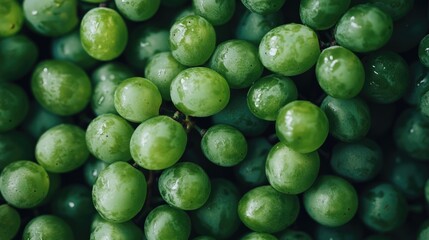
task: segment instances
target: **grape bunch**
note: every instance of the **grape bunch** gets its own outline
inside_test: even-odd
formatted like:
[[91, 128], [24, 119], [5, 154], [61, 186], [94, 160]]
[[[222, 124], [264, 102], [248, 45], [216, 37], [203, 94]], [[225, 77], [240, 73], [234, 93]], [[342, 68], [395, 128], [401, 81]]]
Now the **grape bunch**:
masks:
[[424, 0], [100, 0], [0, 0], [0, 239], [49, 239], [190, 240], [237, 239], [245, 240], [336, 239], [429, 239], [429, 3]]

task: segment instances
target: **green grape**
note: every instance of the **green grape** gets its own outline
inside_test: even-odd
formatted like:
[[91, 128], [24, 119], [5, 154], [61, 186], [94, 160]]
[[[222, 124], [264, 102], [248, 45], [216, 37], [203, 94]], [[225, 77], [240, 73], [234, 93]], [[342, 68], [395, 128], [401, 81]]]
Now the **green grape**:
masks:
[[224, 76], [231, 88], [247, 88], [256, 80], [261, 76], [264, 68], [258, 56], [258, 49], [252, 44], [244, 40], [229, 40], [218, 45], [215, 50], [212, 57], [208, 63], [209, 67]]
[[26, 20], [34, 31], [40, 34], [47, 36], [54, 37], [63, 35], [71, 31], [78, 25], [79, 21], [77, 13], [77, 0], [46, 0], [42, 1], [36, 0], [23, 0], [23, 9]]
[[429, 67], [429, 34], [427, 35], [421, 39], [421, 40], [418, 47], [418, 56], [420, 61], [425, 67]]
[[334, 172], [343, 177], [355, 182], [364, 182], [373, 179], [381, 170], [383, 163], [383, 153], [378, 143], [370, 139], [364, 139], [350, 143], [345, 143], [339, 142], [333, 147], [330, 162], [330, 164]]
[[189, 217], [185, 211], [176, 208], [168, 205], [161, 205], [151, 210], [151, 211], [146, 218], [144, 225], [144, 230], [147, 240], [170, 239], [182, 240], [186, 240], [189, 238], [191, 231], [191, 221]]
[[269, 70], [275, 73], [287, 76], [293, 76], [301, 74], [310, 69], [316, 62], [320, 54], [320, 50], [318, 38], [315, 32], [310, 28], [302, 24], [290, 23], [272, 29], [263, 37], [259, 46], [259, 53], [262, 64]]
[[127, 161], [131, 159], [130, 146], [130, 139], [135, 129], [124, 119], [117, 115], [108, 113], [101, 115], [93, 119], [89, 124], [86, 130], [86, 142], [89, 152], [97, 158], [108, 163], [112, 163], [118, 161]]
[[235, 11], [236, 4], [236, 0], [193, 0], [193, 6], [195, 13], [203, 17], [207, 20], [214, 26], [222, 25], [228, 22], [232, 18]]
[[320, 224], [316, 226], [314, 234], [315, 238], [315, 240], [338, 239], [351, 240], [362, 240], [364, 235], [364, 228], [363, 228], [361, 223], [357, 221], [351, 220], [351, 221], [343, 225], [336, 227], [331, 227], [320, 225]]
[[190, 15], [179, 19], [171, 26], [169, 38], [171, 51], [175, 59], [182, 64], [186, 66], [196, 66], [204, 64], [209, 59], [216, 47], [216, 34], [212, 24], [202, 17], [198, 15]]
[[39, 103], [50, 112], [63, 116], [73, 115], [83, 110], [90, 100], [92, 89], [90, 80], [86, 73], [81, 68], [74, 64], [63, 60], [46, 60], [38, 63], [32, 75], [31, 82], [31, 89], [34, 96]]
[[391, 51], [382, 51], [370, 55], [363, 59], [363, 63], [365, 70], [365, 83], [362, 90], [362, 94], [371, 101], [378, 103], [390, 103], [398, 100], [403, 96], [408, 88], [410, 80], [410, 72], [407, 62], [398, 54]]
[[117, 223], [122, 223], [131, 220], [142, 208], [146, 199], [147, 189], [147, 185], [144, 174], [126, 162], [113, 162], [101, 172], [92, 189], [92, 198], [94, 206], [98, 213], [107, 221]]
[[88, 185], [92, 187], [95, 183], [97, 179], [100, 174], [109, 164], [104, 161], [94, 158], [90, 157], [84, 165], [83, 168], [83, 172], [85, 180]]
[[70, 240], [74, 240], [74, 235], [72, 230], [70, 226], [61, 218], [57, 216], [53, 215], [39, 215], [28, 222], [24, 229], [22, 239], [53, 239]]
[[25, 159], [34, 159], [34, 154], [35, 140], [25, 132], [14, 130], [0, 133], [0, 172], [10, 163], [20, 160]]
[[335, 227], [343, 225], [350, 221], [356, 214], [358, 207], [358, 196], [354, 186], [347, 181], [340, 177], [332, 175], [321, 175], [316, 181], [303, 195], [303, 203], [307, 213], [308, 213], [313, 220], [324, 226]]
[[196, 210], [191, 212], [191, 217], [194, 230], [200, 234], [206, 234], [214, 237], [217, 239], [230, 239], [231, 237], [239, 227], [240, 220], [236, 211], [240, 197], [239, 191], [232, 181], [224, 179], [213, 179], [211, 182], [211, 190], [209, 198], [204, 205]]
[[321, 88], [329, 95], [333, 97], [345, 99], [352, 98], [358, 95], [362, 89], [365, 81], [365, 71], [362, 63], [358, 57], [351, 51], [341, 46], [333, 46], [323, 50], [318, 59], [316, 66], [316, 77]]
[[163, 199], [170, 205], [183, 210], [194, 210], [203, 206], [209, 198], [211, 190], [211, 185], [210, 180], [203, 168], [196, 164], [191, 162], [182, 162], [176, 164], [173, 166], [164, 170], [159, 178], [158, 185], [159, 191]]
[[160, 93], [157, 87], [149, 80], [144, 78], [138, 77], [133, 77], [124, 80], [120, 82], [115, 91], [114, 96], [114, 105], [116, 109], [120, 116], [132, 122], [140, 123], [152, 117], [159, 115], [159, 110], [162, 102], [162, 98]]
[[267, 157], [266, 164], [266, 175], [271, 186], [278, 191], [287, 194], [298, 194], [304, 192], [313, 184], [317, 177], [319, 172], [320, 162], [319, 156], [317, 152], [303, 153], [299, 153], [286, 146], [286, 145], [280, 142], [271, 148], [271, 149]]
[[358, 4], [348, 10], [339, 20], [335, 28], [335, 38], [338, 44], [354, 52], [368, 52], [376, 50], [384, 46], [389, 40], [392, 34], [393, 28], [393, 23], [391, 17], [374, 5], [368, 4]]
[[379, 8], [391, 16], [393, 20], [397, 20], [405, 16], [412, 9], [414, 4], [414, 0], [368, 0], [367, 2], [371, 3]]
[[282, 143], [295, 151], [302, 153], [307, 153], [315, 151], [323, 144], [329, 133], [329, 124], [328, 119], [324, 112], [319, 107], [308, 101], [300, 100], [296, 100], [287, 104], [279, 110], [278, 116], [275, 123], [276, 130], [276, 134]]
[[409, 86], [406, 92], [403, 97], [406, 102], [411, 105], [418, 105], [422, 98], [423, 94], [429, 90], [429, 68], [427, 68], [419, 61], [415, 61], [409, 66], [410, 76], [410, 81]]
[[269, 121], [275, 121], [277, 118], [279, 110], [285, 105], [297, 99], [298, 97], [298, 91], [296, 86], [292, 79], [288, 77], [283, 76], [276, 74], [272, 74], [259, 79], [254, 83], [248, 91], [247, 96], [247, 103], [249, 110], [257, 117]]
[[230, 90], [227, 82], [224, 77], [212, 69], [204, 67], [195, 67], [182, 70], [173, 80], [170, 87], [170, 95], [173, 103], [178, 110], [187, 115], [198, 117], [205, 117], [213, 115], [225, 108], [229, 101], [230, 97]]
[[273, 233], [281, 231], [285, 229], [295, 221], [298, 215], [300, 208], [300, 204], [297, 196], [280, 193], [270, 186], [264, 185], [266, 186], [260, 186], [252, 189], [243, 195], [240, 200], [238, 206], [238, 213], [239, 217], [244, 224], [246, 226], [253, 231], [265, 233]]
[[231, 126], [222, 124], [217, 124], [219, 125], [214, 125], [207, 130], [202, 138], [201, 143], [201, 148], [205, 156], [212, 162], [217, 165], [225, 167], [230, 167], [236, 165], [242, 161], [247, 154], [248, 147], [247, 146], [247, 142], [245, 137], [240, 131], [235, 128]]
[[80, 35], [83, 48], [90, 56], [98, 60], [105, 61], [111, 60], [117, 58], [124, 51], [128, 41], [128, 29], [122, 17], [114, 10], [109, 8], [99, 7], [92, 9], [85, 14], [81, 21], [80, 28]]
[[241, 0], [242, 4], [249, 10], [255, 13], [262, 14], [260, 15], [265, 15], [273, 13], [278, 11], [281, 9], [285, 2], [285, 0]]
[[304, 0], [300, 1], [299, 12], [301, 21], [306, 25], [310, 27], [315, 30], [325, 30], [330, 28], [334, 26], [345, 12], [347, 11], [350, 5], [351, 0]]
[[280, 233], [278, 237], [279, 240], [312, 240], [312, 238], [308, 233], [301, 231], [289, 229], [286, 229], [286, 230]]
[[28, 97], [24, 90], [18, 85], [12, 83], [0, 82], [0, 132], [5, 132], [11, 130], [15, 128], [22, 123], [28, 112], [29, 106], [29, 102]]
[[21, 78], [27, 74], [32, 69], [38, 58], [39, 53], [38, 48], [33, 40], [24, 35], [17, 35], [1, 39], [0, 40], [0, 82], [5, 81], [14, 81]]
[[83, 49], [80, 38], [80, 34], [78, 30], [75, 30], [65, 35], [54, 39], [53, 40], [51, 46], [51, 52], [54, 59], [61, 60], [67, 60], [74, 63], [80, 67], [84, 69], [89, 69], [93, 67], [97, 64], [97, 60], [88, 55], [88, 53]]
[[419, 105], [420, 112], [424, 115], [424, 116], [429, 117], [429, 91], [426, 92], [426, 93], [422, 95]]
[[135, 130], [131, 137], [130, 146], [131, 155], [134, 161], [140, 166], [146, 169], [153, 170], [161, 170], [174, 165], [182, 156], [186, 148], [187, 142], [187, 136], [186, 132], [180, 123], [167, 116], [158, 116], [149, 119], [140, 124]]
[[271, 234], [267, 233], [266, 233], [253, 232], [249, 233], [240, 238], [240, 240], [277, 240], [278, 238]]
[[98, 215], [97, 214], [91, 227], [92, 229], [89, 240], [109, 239], [140, 240], [145, 239], [144, 234], [141, 228], [140, 228], [135, 224], [131, 221], [120, 223], [115, 223], [107, 221]]
[[128, 19], [132, 21], [136, 21], [138, 22], [147, 20], [154, 16], [158, 10], [160, 5], [160, 0], [115, 0], [115, 4], [121, 14]]
[[182, 71], [186, 69], [186, 67], [179, 63], [173, 56], [171, 52], [161, 52], [156, 54], [155, 54], [149, 59], [145, 68], [145, 72], [144, 76], [157, 86], [161, 94], [163, 100], [167, 101], [171, 101], [170, 92], [170, 87], [171, 83], [176, 76]]
[[49, 184], [50, 184], [48, 175], [44, 168], [33, 162], [25, 160], [21, 160], [10, 163], [6, 166], [1, 173], [0, 178], [0, 190], [1, 194], [7, 203], [17, 208], [32, 208], [40, 204], [46, 198], [49, 188]]
[[338, 140], [345, 142], [350, 142], [358, 140], [364, 137], [368, 132], [370, 127], [371, 119], [369, 108], [365, 101], [357, 97], [349, 99], [338, 99], [328, 96], [326, 96], [321, 104], [321, 108], [326, 115], [329, 121], [329, 133]]
[[18, 33], [21, 29], [23, 25], [24, 21], [24, 14], [21, 5], [15, 0], [11, 0], [9, 1], [3, 1], [1, 6], [0, 7], [0, 38], [5, 37], [9, 37], [14, 35]]
[[90, 155], [85, 140], [85, 131], [79, 127], [73, 124], [61, 124], [53, 127], [46, 131], [38, 140], [35, 150], [36, 161], [49, 172], [60, 173], [69, 172], [78, 168], [83, 165]]
[[363, 223], [368, 227], [379, 232], [388, 232], [400, 226], [406, 219], [408, 212], [408, 205], [402, 193], [397, 190], [389, 183], [380, 182], [380, 183], [370, 187], [363, 192], [360, 198], [359, 216]]
[[1, 204], [0, 207], [0, 219], [3, 219], [0, 223], [0, 239], [6, 239], [4, 240], [13, 239], [16, 235], [20, 227], [21, 223], [21, 217], [18, 211], [12, 207], [6, 204]]

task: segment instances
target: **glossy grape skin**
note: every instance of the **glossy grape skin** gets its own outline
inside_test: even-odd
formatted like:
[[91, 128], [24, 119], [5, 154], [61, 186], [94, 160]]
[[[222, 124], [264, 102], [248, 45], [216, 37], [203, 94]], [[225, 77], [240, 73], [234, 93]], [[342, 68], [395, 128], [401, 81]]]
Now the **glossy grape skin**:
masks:
[[311, 68], [316, 62], [320, 53], [320, 49], [317, 34], [310, 28], [302, 24], [291, 23], [285, 24], [272, 29], [263, 37], [259, 46], [259, 53], [262, 64], [270, 71], [286, 76], [294, 76], [305, 72]]
[[368, 2], [378, 7], [385, 12], [391, 16], [394, 21], [395, 21], [403, 17], [412, 9], [414, 4], [414, 0], [369, 0]]
[[86, 134], [85, 135], [87, 147], [91, 154], [101, 160], [111, 163], [118, 161], [127, 161], [131, 159], [130, 146], [130, 139], [135, 129], [124, 119], [116, 114], [103, 114], [93, 119], [89, 124], [86, 130]]
[[90, 240], [95, 240], [104, 239], [108, 240], [113, 239], [140, 240], [145, 239], [142, 229], [135, 224], [131, 221], [120, 223], [115, 223], [104, 220], [101, 216], [98, 215], [97, 214], [92, 223], [91, 228]]
[[31, 220], [25, 227], [22, 238], [25, 239], [54, 239], [73, 240], [74, 236], [73, 232], [70, 226], [61, 218], [54, 215], [39, 215]]
[[232, 18], [235, 11], [236, 4], [236, 0], [220, 0], [222, 1], [214, 0], [192, 0], [195, 13], [205, 18], [214, 26], [222, 25], [228, 22]]
[[419, 44], [418, 51], [418, 56], [420, 61], [424, 66], [429, 67], [429, 34], [422, 38]]
[[36, 66], [31, 78], [31, 89], [34, 96], [39, 103], [45, 108], [51, 112], [63, 116], [67, 116], [75, 114], [81, 111], [86, 107], [90, 100], [92, 88], [89, 78], [85, 72], [81, 68], [74, 64], [63, 60], [46, 60], [41, 62]]
[[21, 29], [23, 25], [24, 21], [24, 14], [21, 6], [17, 1], [13, 0], [11, 1], [3, 1], [2, 5], [0, 8], [0, 38], [12, 36], [18, 33]]
[[225, 108], [229, 101], [230, 97], [230, 90], [227, 82], [224, 77], [210, 68], [202, 67], [195, 67], [182, 70], [173, 80], [170, 87], [170, 95], [173, 103], [178, 110], [187, 115], [198, 117], [205, 117], [213, 115]]
[[159, 191], [163, 199], [170, 205], [183, 210], [194, 210], [203, 206], [208, 200], [211, 190], [211, 185], [209, 177], [203, 169], [197, 164], [190, 162], [182, 162], [176, 164], [173, 166], [164, 170], [159, 178], [158, 185]]
[[72, 171], [83, 165], [90, 155], [85, 141], [85, 131], [76, 125], [72, 124], [61, 124], [51, 128], [44, 133], [38, 140], [35, 151], [36, 159], [39, 164], [44, 167], [47, 171], [57, 173], [63, 173]]
[[15, 130], [11, 130], [0, 134], [0, 172], [10, 163], [20, 160], [25, 159], [34, 159], [34, 148], [37, 141], [31, 137], [28, 133], [21, 131]]
[[186, 240], [189, 238], [191, 231], [191, 221], [189, 217], [186, 212], [180, 209], [167, 205], [162, 205], [155, 208], [150, 212], [146, 218], [144, 225], [144, 230], [147, 240], [169, 239]]
[[13, 239], [16, 234], [17, 234], [21, 224], [21, 217], [18, 211], [12, 207], [6, 204], [1, 204], [0, 207], [0, 219], [3, 219], [0, 223], [0, 238], [3, 239]]
[[94, 185], [92, 191], [92, 198], [94, 206], [97, 211], [104, 219], [110, 221], [108, 222], [120, 223], [128, 221], [134, 217], [142, 208], [146, 199], [147, 189], [147, 185], [144, 174], [126, 162], [119, 161], [111, 164], [101, 172]]
[[174, 165], [182, 156], [186, 148], [187, 142], [187, 136], [186, 132], [180, 123], [167, 116], [156, 116], [145, 121], [137, 127], [131, 137], [130, 146], [131, 155], [134, 161], [140, 166], [146, 169], [153, 170], [161, 170]]
[[351, 142], [363, 138], [368, 132], [370, 127], [371, 119], [369, 108], [365, 101], [357, 97], [349, 99], [338, 99], [328, 96], [323, 101], [320, 107], [326, 115], [329, 121], [329, 131], [331, 135], [335, 137], [335, 138], [344, 142]]
[[328, 119], [324, 112], [319, 107], [308, 101], [302, 100], [297, 100], [289, 103], [280, 109], [275, 125], [276, 129], [276, 134], [280, 141], [293, 150], [302, 153], [307, 153], [315, 151], [323, 144], [327, 137], [329, 132], [329, 124]]
[[82, 45], [86, 52], [92, 57], [98, 60], [105, 61], [111, 60], [116, 58], [124, 51], [128, 41], [128, 30], [123, 18], [115, 10], [102, 7], [94, 8], [87, 12], [82, 19], [80, 25], [80, 34]]
[[285, 4], [285, 0], [241, 0], [242, 4], [248, 9], [253, 12], [258, 14], [265, 15], [273, 13], [279, 11], [284, 4]]
[[109, 164], [104, 161], [94, 158], [90, 157], [84, 165], [83, 168], [83, 172], [85, 180], [88, 185], [92, 187], [95, 183], [99, 175]]
[[121, 14], [128, 19], [132, 21], [136, 21], [138, 22], [147, 20], [154, 16], [158, 10], [160, 5], [160, 0], [115, 0], [115, 4]]
[[358, 207], [358, 196], [354, 186], [342, 178], [334, 175], [321, 175], [316, 181], [303, 195], [303, 201], [305, 209], [312, 219], [325, 226], [335, 227], [340, 226], [350, 221], [356, 214]]
[[210, 23], [204, 18], [198, 15], [191, 15], [179, 19], [174, 23], [170, 29], [170, 33], [169, 37], [171, 50], [174, 57], [177, 61], [186, 66], [196, 66], [204, 64], [209, 59], [216, 47], [216, 33], [211, 23]]
[[268, 154], [266, 162], [266, 175], [271, 186], [278, 191], [287, 194], [298, 194], [307, 190], [314, 182], [318, 176], [320, 165], [320, 160], [317, 152], [304, 153], [299, 153], [291, 149], [284, 144], [280, 142], [273, 146]]
[[149, 80], [145, 78], [137, 77], [133, 77], [124, 80], [118, 85], [115, 91], [114, 96], [114, 105], [119, 115], [128, 120], [132, 122], [140, 123], [152, 117], [159, 115], [159, 110], [162, 102], [162, 98], [160, 93], [157, 87]]
[[5, 132], [11, 130], [15, 128], [22, 123], [28, 112], [29, 106], [29, 100], [27, 95], [24, 91], [23, 88], [18, 85], [12, 83], [0, 82], [0, 132]]
[[19, 161], [13, 162], [6, 166], [1, 173], [0, 178], [0, 190], [1, 194], [7, 203], [17, 208], [33, 208], [41, 203], [47, 195], [50, 183], [47, 172], [39, 165], [33, 162], [26, 160], [21, 160]]
[[60, 1], [52, 0], [38, 1], [40, 0], [23, 0], [23, 9], [26, 21], [27, 21], [32, 29], [38, 33], [47, 36], [54, 37], [63, 35], [73, 30], [77, 26], [79, 21], [77, 13], [77, 0]]
[[385, 45], [389, 40], [392, 34], [393, 28], [392, 18], [380, 9], [370, 4], [360, 4], [351, 8], [341, 17], [336, 26], [334, 35], [338, 44], [354, 52], [368, 52], [376, 50]]
[[279, 239], [274, 236], [274, 235], [267, 233], [252, 232], [250, 233], [249, 233], [240, 238], [240, 240], [276, 240]]
[[281, 231], [293, 223], [294, 223], [300, 210], [300, 204], [297, 196], [280, 193], [270, 186], [265, 185], [254, 188], [243, 195], [239, 202], [238, 209], [238, 213], [241, 220], [244, 224], [246, 226], [253, 231], [267, 233], [273, 233]]
[[306, 25], [310, 27], [315, 30], [325, 30], [330, 28], [334, 26], [341, 17], [348, 9], [352, 0], [304, 0], [300, 2], [299, 12], [301, 21]]
[[352, 98], [358, 95], [362, 89], [365, 81], [365, 73], [363, 65], [359, 58], [351, 51], [341, 46], [333, 46], [323, 50], [318, 59], [316, 66], [316, 76], [319, 84], [324, 91], [325, 92], [332, 97], [345, 99]]

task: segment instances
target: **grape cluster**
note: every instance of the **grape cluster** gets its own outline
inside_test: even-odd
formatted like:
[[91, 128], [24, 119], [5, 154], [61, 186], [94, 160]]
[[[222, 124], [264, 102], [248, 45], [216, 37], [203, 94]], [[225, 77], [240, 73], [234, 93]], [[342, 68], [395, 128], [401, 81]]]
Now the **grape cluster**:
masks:
[[243, 240], [330, 239], [429, 239], [429, 3], [424, 0], [94, 0], [0, 0], [0, 239], [111, 239], [186, 240], [239, 239]]

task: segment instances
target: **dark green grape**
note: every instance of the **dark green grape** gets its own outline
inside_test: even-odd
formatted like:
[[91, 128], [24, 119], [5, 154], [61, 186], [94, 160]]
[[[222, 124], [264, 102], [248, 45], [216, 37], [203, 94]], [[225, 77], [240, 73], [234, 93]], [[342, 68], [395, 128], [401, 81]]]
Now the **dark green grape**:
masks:
[[104, 161], [94, 158], [90, 157], [84, 165], [83, 168], [85, 181], [89, 186], [93, 186], [95, 183], [97, 179], [100, 174], [109, 164]]
[[140, 240], [145, 239], [144, 234], [141, 228], [131, 221], [120, 223], [115, 223], [104, 220], [101, 216], [97, 215], [93, 221], [91, 228], [90, 240], [95, 240], [104, 239], [108, 240], [112, 239], [136, 240]]
[[277, 240], [278, 238], [273, 235], [268, 233], [252, 232], [250, 233], [249, 233], [240, 238], [240, 240]]
[[324, 240], [328, 239], [333, 240], [337, 239], [348, 240], [362, 240], [364, 235], [364, 228], [363, 228], [361, 223], [357, 221], [351, 221], [341, 226], [335, 227], [330, 227], [321, 225], [317, 225], [314, 232], [315, 240]]
[[393, 23], [391, 17], [374, 5], [368, 4], [359, 4], [349, 9], [339, 20], [335, 28], [335, 38], [338, 44], [354, 52], [368, 52], [376, 50], [384, 46], [389, 40], [392, 34], [393, 28]]
[[409, 68], [410, 72], [410, 81], [409, 86], [407, 91], [403, 97], [404, 100], [411, 105], [418, 105], [421, 100], [422, 96], [429, 90], [429, 69], [424, 66], [420, 61], [414, 61], [410, 66]]
[[344, 142], [350, 142], [358, 140], [364, 137], [368, 132], [370, 127], [371, 119], [369, 108], [365, 101], [357, 97], [350, 99], [338, 99], [328, 96], [322, 101], [321, 108], [326, 115], [329, 121], [329, 133], [336, 138]]
[[423, 116], [429, 117], [429, 91], [426, 92], [426, 93], [422, 95], [419, 105], [419, 109]]
[[0, 172], [10, 163], [20, 160], [25, 159], [34, 159], [34, 149], [36, 142], [31, 136], [25, 132], [13, 130], [8, 132], [0, 133]]
[[412, 9], [414, 4], [414, 0], [368, 0], [368, 2], [378, 7], [391, 16], [393, 20], [397, 20], [405, 16]]
[[273, 13], [278, 11], [281, 9], [285, 2], [285, 0], [241, 0], [241, 1], [246, 8], [255, 13], [262, 14], [260, 15], [265, 15]]
[[244, 224], [246, 226], [253, 231], [267, 233], [273, 233], [281, 231], [285, 229], [289, 226], [294, 223], [300, 210], [300, 204], [297, 196], [280, 193], [270, 186], [261, 186], [252, 189], [243, 195], [238, 204], [238, 213], [239, 217]]
[[420, 61], [424, 66], [429, 67], [429, 34], [422, 38], [419, 44], [418, 51], [418, 56]]
[[315, 30], [325, 30], [330, 28], [334, 26], [345, 12], [348, 10], [351, 0], [301, 0], [300, 3], [299, 12], [301, 21], [306, 25], [310, 27]]
[[35, 149], [36, 161], [49, 172], [59, 173], [63, 173], [72, 171], [83, 165], [90, 155], [85, 140], [85, 131], [79, 127], [73, 124], [60, 124], [49, 129], [39, 138]]
[[317, 222], [322, 225], [331, 227], [335, 227], [343, 225], [350, 221], [356, 214], [358, 207], [358, 196], [354, 186], [344, 179], [334, 175], [321, 175], [311, 187], [303, 194], [303, 203], [307, 213]]
[[24, 14], [22, 8], [22, 7], [19, 2], [15, 0], [11, 0], [9, 1], [3, 1], [1, 6], [0, 7], [0, 38], [12, 36], [18, 33], [21, 29], [23, 25], [24, 21]]
[[21, 224], [21, 217], [18, 211], [12, 207], [6, 204], [1, 204], [0, 207], [0, 219], [3, 219], [0, 223], [0, 239], [6, 239], [4, 240], [13, 239], [18, 232], [19, 229]]
[[117, 58], [124, 51], [128, 41], [128, 29], [122, 17], [114, 10], [109, 8], [100, 7], [92, 9], [85, 14], [81, 21], [80, 28], [80, 34], [82, 45], [86, 52], [92, 57], [98, 60], [105, 61], [111, 60]]
[[160, 0], [115, 0], [115, 4], [121, 14], [128, 19], [134, 21], [138, 21], [138, 22], [147, 20], [154, 16], [157, 11], [158, 11], [160, 4]]
[[191, 221], [189, 217], [185, 211], [176, 208], [168, 205], [162, 205], [155, 208], [150, 212], [146, 218], [144, 225], [144, 230], [147, 240], [171, 239], [182, 240], [186, 240], [189, 238], [191, 230]]
[[240, 194], [238, 188], [231, 181], [224, 179], [213, 179], [211, 182], [211, 190], [209, 198], [203, 206], [190, 213], [194, 230], [200, 234], [206, 234], [214, 237], [217, 239], [230, 239], [238, 228], [240, 221], [236, 210], [238, 206], [238, 202], [240, 198]]
[[50, 184], [48, 175], [44, 168], [34, 162], [26, 160], [21, 160], [10, 163], [6, 166], [1, 173], [0, 178], [0, 190], [1, 194], [8, 204], [18, 208], [32, 208], [40, 204], [46, 198], [49, 188], [49, 184]]
[[216, 26], [224, 24], [228, 22], [232, 18], [235, 11], [236, 1], [234, 0], [193, 0], [193, 5], [195, 13], [203, 17], [209, 21], [212, 25]]
[[301, 231], [290, 229], [289, 228], [279, 234], [278, 237], [279, 240], [312, 240], [312, 238], [308, 233]]
[[22, 123], [28, 112], [29, 106], [29, 102], [28, 97], [23, 88], [18, 85], [12, 83], [0, 82], [0, 132], [5, 132], [11, 130], [15, 128]]
[[42, 1], [36, 0], [23, 0], [23, 7], [25, 18], [28, 23], [33, 30], [40, 34], [53, 37], [63, 35], [71, 31], [78, 25], [79, 21], [77, 13], [77, 0], [46, 0]]
[[24, 229], [22, 239], [53, 239], [72, 240], [74, 239], [74, 235], [72, 230], [70, 226], [61, 218], [57, 216], [53, 215], [39, 215], [28, 222]]

